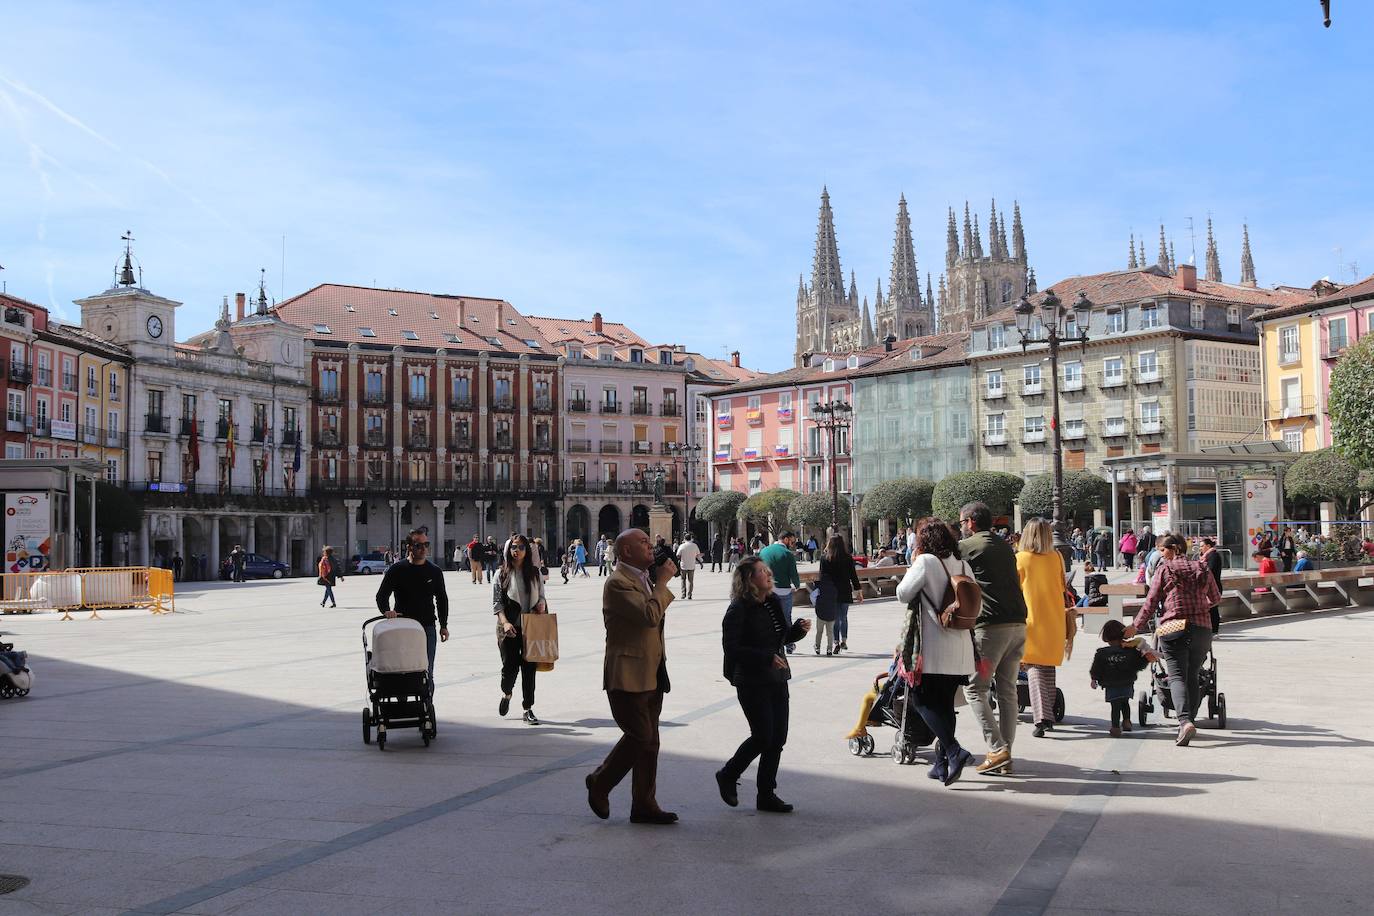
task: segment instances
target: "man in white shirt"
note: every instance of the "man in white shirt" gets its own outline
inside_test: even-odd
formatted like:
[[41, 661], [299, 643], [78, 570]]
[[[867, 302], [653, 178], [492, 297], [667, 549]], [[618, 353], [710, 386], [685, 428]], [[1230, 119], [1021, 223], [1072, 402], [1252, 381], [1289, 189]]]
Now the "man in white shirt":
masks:
[[906, 543], [905, 560], [908, 566], [915, 551], [916, 535], [914, 528], [907, 528]]
[[695, 542], [692, 534], [688, 533], [685, 540], [678, 548], [676, 554], [682, 579], [682, 597], [689, 600], [693, 597], [694, 581], [694, 575], [701, 552], [700, 548]]

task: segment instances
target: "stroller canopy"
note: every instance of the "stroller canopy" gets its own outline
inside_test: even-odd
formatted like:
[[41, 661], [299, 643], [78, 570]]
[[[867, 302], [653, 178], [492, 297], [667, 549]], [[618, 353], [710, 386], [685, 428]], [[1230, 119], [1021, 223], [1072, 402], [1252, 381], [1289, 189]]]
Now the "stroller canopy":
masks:
[[425, 632], [421, 624], [412, 619], [398, 617], [377, 622], [372, 629], [373, 647], [369, 666], [372, 671], [383, 673], [427, 672], [428, 656]]

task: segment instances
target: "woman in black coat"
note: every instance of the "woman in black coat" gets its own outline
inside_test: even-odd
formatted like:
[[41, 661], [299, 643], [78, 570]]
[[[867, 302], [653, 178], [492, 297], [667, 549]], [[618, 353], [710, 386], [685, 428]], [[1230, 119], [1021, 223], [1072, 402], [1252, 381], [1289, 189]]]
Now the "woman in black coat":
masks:
[[822, 635], [828, 635], [833, 628], [833, 645], [827, 640], [826, 655], [838, 655], [843, 650], [847, 650], [848, 614], [851, 599], [862, 603], [864, 599], [853, 558], [842, 537], [833, 534], [829, 539], [819, 565], [819, 592], [824, 598], [827, 610], [832, 606], [831, 618], [833, 625], [825, 623], [821, 614], [822, 604], [817, 604], [817, 617], [824, 621], [815, 638], [815, 652], [819, 655]]
[[724, 675], [736, 689], [738, 700], [751, 732], [716, 777], [722, 799], [732, 807], [738, 805], [737, 784], [744, 771], [755, 758], [759, 758], [756, 808], [763, 812], [790, 813], [794, 807], [776, 797], [776, 774], [787, 736], [789, 715], [787, 644], [800, 641], [811, 628], [809, 619], [797, 619], [790, 627], [773, 590], [773, 577], [768, 565], [751, 555], [734, 568], [731, 601], [723, 621]]

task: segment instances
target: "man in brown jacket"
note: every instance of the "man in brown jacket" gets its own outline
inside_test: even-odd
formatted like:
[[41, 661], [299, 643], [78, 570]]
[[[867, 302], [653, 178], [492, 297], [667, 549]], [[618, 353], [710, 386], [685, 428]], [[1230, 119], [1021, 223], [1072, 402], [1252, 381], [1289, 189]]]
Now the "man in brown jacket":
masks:
[[609, 818], [609, 793], [632, 771], [631, 823], [670, 824], [679, 820], [676, 813], [661, 810], [656, 800], [656, 774], [659, 745], [659, 721], [664, 695], [670, 688], [666, 669], [664, 643], [664, 614], [673, 597], [668, 587], [676, 568], [671, 559], [658, 571], [656, 582], [649, 573], [654, 553], [646, 532], [633, 528], [621, 533], [614, 542], [618, 564], [603, 589], [603, 616], [606, 629], [606, 646], [603, 681], [613, 718], [624, 734], [601, 765], [586, 777], [589, 807], [601, 819]]

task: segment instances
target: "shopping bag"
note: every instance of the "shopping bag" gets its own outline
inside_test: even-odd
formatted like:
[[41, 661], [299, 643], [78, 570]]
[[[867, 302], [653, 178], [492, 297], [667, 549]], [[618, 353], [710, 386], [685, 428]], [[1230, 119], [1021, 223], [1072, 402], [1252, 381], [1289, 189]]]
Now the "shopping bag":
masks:
[[536, 614], [528, 613], [521, 615], [521, 627], [523, 632], [525, 661], [543, 664], [555, 662], [559, 658], [557, 614]]

